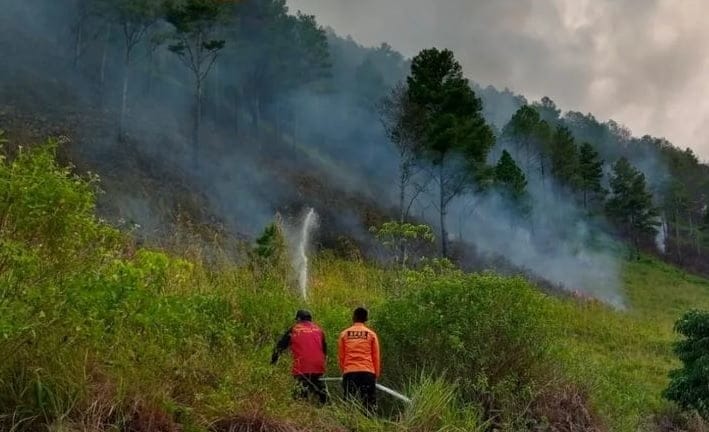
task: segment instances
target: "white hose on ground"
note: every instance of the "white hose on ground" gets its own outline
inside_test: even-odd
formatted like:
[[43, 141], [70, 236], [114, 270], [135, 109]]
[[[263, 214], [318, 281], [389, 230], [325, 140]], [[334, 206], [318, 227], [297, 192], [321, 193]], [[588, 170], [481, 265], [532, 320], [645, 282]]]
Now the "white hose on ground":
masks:
[[[377, 383], [376, 386], [377, 389], [394, 397], [400, 400], [409, 404], [412, 403], [412, 400], [406, 396], [391, 389], [382, 385]], [[331, 382], [342, 381], [342, 377], [323, 377], [320, 381], [327, 382]]]

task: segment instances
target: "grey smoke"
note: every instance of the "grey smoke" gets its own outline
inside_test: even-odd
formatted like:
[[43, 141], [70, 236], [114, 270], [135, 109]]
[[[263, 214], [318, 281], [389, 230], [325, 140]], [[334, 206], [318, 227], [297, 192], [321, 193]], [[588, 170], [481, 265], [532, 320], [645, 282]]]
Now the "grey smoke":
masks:
[[[531, 213], [526, 220], [521, 220], [511, 205], [496, 192], [488, 193], [471, 193], [460, 198], [453, 206], [451, 213], [463, 216], [452, 220], [451, 233], [462, 236], [461, 241], [474, 244], [478, 252], [493, 259], [498, 255], [534, 276], [544, 279], [567, 291], [596, 298], [616, 307], [623, 308], [626, 304], [622, 288], [621, 271], [623, 249], [609, 234], [608, 227], [600, 221], [592, 221], [588, 219], [583, 208], [577, 205], [577, 199], [549, 178], [543, 179], [533, 168], [531, 173], [527, 172], [528, 189], [533, 205]], [[494, 164], [502, 149], [507, 149], [518, 162], [524, 160], [514, 143], [500, 142], [490, 157], [489, 163]]]
[[[149, 84], [139, 72], [148, 60], [144, 56], [132, 80], [128, 130], [143, 157], [146, 170], [161, 170], [160, 176], [176, 183], [188, 182], [202, 193], [196, 204], [219, 216], [234, 231], [254, 237], [284, 206], [298, 213], [305, 201], [318, 208], [322, 223], [343, 231], [365, 245], [372, 240], [360, 208], [334, 208], [334, 204], [351, 204], [346, 193], [376, 201], [384, 209], [395, 208], [396, 157], [371, 106], [377, 101], [360, 98], [354, 72], [368, 52], [354, 42], [329, 36], [336, 55], [335, 65], [343, 70], [333, 88], [340, 91], [323, 92], [304, 90], [282, 95], [274, 103], [286, 102], [297, 106], [297, 129], [290, 143], [291, 153], [275, 153], [266, 148], [268, 138], [238, 135], [223, 124], [205, 122], [205, 137], [214, 147], [213, 153], [204, 155], [204, 167], [198, 174], [191, 171], [187, 142], [191, 96], [189, 79], [173, 56], [164, 49], [158, 51], [156, 61], [160, 71], [178, 71], [175, 79], [153, 82], [150, 93], [141, 91]], [[473, 243], [482, 254], [506, 257], [511, 263], [551, 282], [595, 296], [620, 307], [625, 303], [620, 292], [619, 259], [604, 227], [583, 222], [582, 212], [569, 198], [530, 177], [530, 191], [536, 204], [532, 218], [534, 229], [514, 222], [510, 208], [495, 193], [483, 196], [468, 195], [458, 200], [451, 212], [451, 233], [460, 233], [463, 241]], [[29, 94], [36, 79], [60, 84], [69, 96], [66, 101], [42, 95], [61, 108], [80, 100], [85, 105], [94, 100], [98, 91], [86, 84], [96, 79], [63, 63], [68, 34], [59, 30], [67, 19], [65, 9], [48, 0], [30, 4], [17, 0], [0, 0], [13, 6], [0, 19], [0, 47], [14, 50], [7, 77], [0, 69], [0, 92], [16, 87]], [[482, 22], [492, 21], [503, 7], [505, 18], [490, 36], [512, 50], [519, 39], [508, 31], [540, 11], [529, 2], [502, 2], [490, 2], [476, 10]], [[76, 125], [85, 135], [82, 150], [87, 158], [110, 169], [127, 158], [115, 147], [110, 125], [92, 125], [90, 115]], [[126, 190], [111, 204], [125, 212], [124, 216], [153, 231], [164, 222], [157, 217], [162, 210], [154, 204], [171, 200], [158, 191], [134, 197]], [[491, 60], [486, 67], [497, 70], [500, 75], [526, 83], [522, 58], [510, 55], [512, 63], [493, 58], [491, 47], [470, 43], [473, 54], [480, 49]], [[308, 174], [339, 193], [335, 197], [305, 195], [299, 183], [299, 174]], [[488, 116], [500, 128], [512, 114], [519, 101], [511, 94]], [[554, 60], [536, 39], [528, 37], [522, 44], [534, 55], [539, 67]], [[440, 19], [455, 12], [455, 3], [428, 3], [419, 5]], [[114, 44], [105, 72], [107, 81], [120, 79], [122, 69]], [[404, 59], [381, 75], [387, 77], [381, 92], [406, 74]], [[347, 3], [343, 10], [358, 13], [360, 7], [382, 6], [381, 13], [388, 17], [390, 4], [361, 0]], [[422, 199], [412, 214], [435, 225], [436, 216]], [[438, 25], [424, 26], [418, 28], [417, 50], [431, 44], [420, 38], [441, 31]], [[648, 172], [663, 172], [650, 152], [637, 163]], [[238, 65], [220, 65], [219, 79], [227, 80], [239, 75]], [[110, 114], [117, 98], [109, 85], [104, 97], [104, 109]], [[561, 63], [559, 67], [567, 73], [585, 76], [584, 66]], [[579, 88], [561, 80], [558, 90], [572, 94]], [[409, 5], [401, 11], [412, 20], [420, 13]], [[225, 97], [207, 88], [208, 104]], [[100, 54], [101, 43], [91, 47], [93, 55]], [[486, 88], [487, 100], [493, 100], [495, 91]]]

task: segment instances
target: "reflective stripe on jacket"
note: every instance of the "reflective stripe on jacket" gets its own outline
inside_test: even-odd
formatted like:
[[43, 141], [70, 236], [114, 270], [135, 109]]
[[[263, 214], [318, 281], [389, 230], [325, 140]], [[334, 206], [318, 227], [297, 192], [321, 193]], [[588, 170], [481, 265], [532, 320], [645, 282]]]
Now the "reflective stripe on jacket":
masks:
[[357, 372], [366, 372], [373, 373], [378, 377], [380, 376], [381, 368], [379, 342], [376, 333], [361, 323], [355, 323], [354, 325], [343, 331], [340, 335], [338, 342], [338, 356], [339, 366], [342, 374]]

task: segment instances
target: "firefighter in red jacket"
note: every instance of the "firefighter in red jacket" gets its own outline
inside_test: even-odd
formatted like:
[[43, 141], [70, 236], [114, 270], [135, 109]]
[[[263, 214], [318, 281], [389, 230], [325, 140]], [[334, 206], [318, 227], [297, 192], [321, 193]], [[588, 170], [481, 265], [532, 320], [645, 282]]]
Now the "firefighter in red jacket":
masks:
[[327, 391], [324, 384], [320, 379], [325, 372], [327, 351], [327, 346], [324, 332], [313, 322], [310, 312], [305, 310], [299, 310], [296, 315], [296, 322], [279, 340], [272, 355], [271, 364], [276, 364], [280, 355], [290, 347], [293, 358], [292, 373], [298, 384], [298, 389], [295, 397], [306, 399], [312, 394], [318, 396], [320, 403], [323, 404], [327, 402]]

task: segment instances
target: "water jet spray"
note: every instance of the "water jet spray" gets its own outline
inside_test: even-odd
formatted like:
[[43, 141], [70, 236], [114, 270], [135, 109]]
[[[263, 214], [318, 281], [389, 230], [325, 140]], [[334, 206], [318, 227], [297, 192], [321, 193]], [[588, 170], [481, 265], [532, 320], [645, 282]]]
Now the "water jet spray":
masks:
[[307, 253], [313, 230], [318, 226], [318, 216], [314, 209], [310, 207], [303, 221], [293, 262], [293, 266], [297, 273], [298, 277], [298, 284], [300, 292], [304, 300], [307, 300], [307, 292], [309, 265], [309, 261]]

